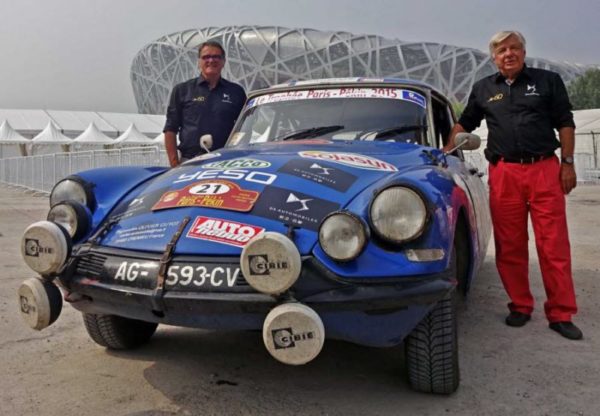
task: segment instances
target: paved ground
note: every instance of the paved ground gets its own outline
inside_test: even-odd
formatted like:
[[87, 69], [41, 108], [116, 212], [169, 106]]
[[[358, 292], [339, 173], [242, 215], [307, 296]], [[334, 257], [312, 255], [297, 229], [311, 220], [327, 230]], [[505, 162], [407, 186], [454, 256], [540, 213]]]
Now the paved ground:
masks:
[[[263, 348], [260, 333], [218, 333], [161, 326], [150, 344], [137, 351], [121, 353], [107, 352], [88, 339], [79, 314], [67, 305], [54, 325], [40, 332], [29, 330], [18, 315], [16, 290], [22, 280], [34, 274], [23, 264], [19, 252], [19, 242], [23, 229], [33, 221], [45, 218], [48, 200], [0, 185], [0, 383], [0, 415], [223, 415], [227, 414], [254, 415], [274, 414], [281, 415], [508, 415], [599, 415], [600, 407], [600, 256], [598, 246], [600, 231], [600, 186], [579, 186], [568, 199], [575, 276], [580, 312], [575, 319], [586, 335], [581, 342], [568, 341], [548, 329], [540, 307], [535, 311], [532, 321], [524, 328], [509, 328], [503, 324], [506, 299], [494, 267], [491, 250], [460, 319], [460, 336], [462, 383], [458, 392], [447, 398], [413, 393], [400, 375], [403, 366], [401, 349], [378, 350], [340, 342], [326, 342], [323, 352], [315, 361], [303, 367], [288, 367], [274, 361]], [[544, 299], [538, 266], [532, 261], [531, 278], [537, 301], [541, 307]]]

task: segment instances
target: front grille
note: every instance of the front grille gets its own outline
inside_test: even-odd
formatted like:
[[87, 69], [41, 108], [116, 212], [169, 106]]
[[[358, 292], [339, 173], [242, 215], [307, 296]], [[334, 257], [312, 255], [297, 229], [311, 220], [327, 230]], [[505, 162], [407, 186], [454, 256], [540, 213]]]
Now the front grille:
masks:
[[94, 253], [88, 253], [83, 256], [79, 258], [76, 269], [76, 273], [83, 276], [99, 278], [101, 276], [103, 269], [107, 256]]

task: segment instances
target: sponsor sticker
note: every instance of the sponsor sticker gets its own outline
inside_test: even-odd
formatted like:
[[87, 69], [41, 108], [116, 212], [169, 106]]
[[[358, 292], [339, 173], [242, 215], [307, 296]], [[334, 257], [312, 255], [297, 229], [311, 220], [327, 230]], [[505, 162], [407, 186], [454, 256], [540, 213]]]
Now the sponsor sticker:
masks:
[[153, 211], [164, 209], [195, 206], [244, 212], [250, 211], [259, 196], [259, 192], [243, 189], [234, 182], [223, 180], [206, 180], [191, 184], [180, 190], [166, 192], [152, 208]]
[[243, 247], [252, 238], [262, 233], [264, 228], [242, 223], [221, 219], [201, 216], [197, 216], [187, 234], [187, 237], [215, 242], [240, 247]]
[[338, 191], [344, 192], [356, 181], [357, 177], [340, 169], [330, 164], [320, 161], [316, 161], [301, 159], [293, 159], [280, 168], [278, 172], [286, 173], [295, 176], [303, 178], [312, 182], [320, 184]]
[[217, 170], [213, 169], [211, 170], [202, 170], [190, 173], [186, 173], [179, 175], [177, 179], [172, 182], [175, 183], [179, 183], [188, 182], [193, 180], [214, 179], [244, 180], [248, 182], [256, 183], [266, 185], [270, 184], [275, 181], [277, 175], [266, 172], [256, 171], [250, 171], [246, 169], [233, 169]]
[[264, 276], [269, 275], [271, 270], [288, 270], [290, 266], [287, 261], [274, 261], [270, 260], [268, 254], [259, 254], [255, 255], [249, 255], [248, 258], [250, 273], [252, 275]]
[[248, 169], [266, 168], [271, 166], [270, 162], [259, 160], [247, 158], [241, 158], [237, 159], [234, 159], [217, 161], [202, 165], [201, 167], [207, 169], [223, 170], [243, 168]]
[[319, 89], [311, 89], [300, 91], [292, 91], [261, 95], [249, 101], [247, 105], [247, 108], [270, 103], [283, 102], [299, 100], [340, 98], [368, 98], [391, 99], [406, 101], [414, 103], [426, 109], [426, 100], [424, 96], [414, 91], [390, 87], [343, 87], [341, 88]]
[[395, 166], [387, 162], [368, 156], [352, 153], [329, 152], [323, 151], [302, 151], [298, 153], [301, 157], [310, 159], [323, 160], [348, 166], [361, 169], [383, 171], [390, 172], [394, 172], [398, 170]]
[[121, 244], [136, 241], [143, 241], [155, 239], [161, 239], [165, 237], [166, 233], [179, 224], [178, 220], [169, 222], [153, 223], [142, 224], [131, 227], [117, 229], [113, 238], [112, 244]]
[[259, 200], [255, 205], [251, 213], [255, 215], [280, 221], [289, 224], [316, 231], [322, 219], [331, 212], [340, 208], [338, 204], [296, 191], [290, 191], [279, 187], [269, 186], [262, 192]]

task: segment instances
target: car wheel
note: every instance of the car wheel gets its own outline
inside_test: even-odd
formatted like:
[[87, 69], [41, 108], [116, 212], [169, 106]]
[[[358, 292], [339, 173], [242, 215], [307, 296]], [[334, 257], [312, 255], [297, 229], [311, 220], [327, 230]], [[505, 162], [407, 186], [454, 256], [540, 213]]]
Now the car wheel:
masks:
[[455, 289], [452, 293], [439, 301], [433, 309], [419, 324], [405, 340], [405, 353], [409, 384], [415, 390], [428, 393], [445, 394], [453, 393], [459, 386], [459, 371]]
[[[415, 390], [428, 393], [445, 394], [451, 394], [458, 388], [459, 384], [458, 330], [457, 325], [457, 289], [454, 289], [438, 302], [428, 314], [407, 337], [405, 341], [405, 352], [407, 373], [410, 386]], [[457, 273], [457, 262], [456, 255], [457, 249], [456, 242], [451, 256], [450, 269]]]
[[113, 315], [93, 314], [83, 313], [83, 318], [86, 329], [90, 337], [99, 345], [112, 349], [119, 349], [119, 350], [136, 348], [148, 342], [156, 330], [158, 324], [143, 321], [135, 320]]

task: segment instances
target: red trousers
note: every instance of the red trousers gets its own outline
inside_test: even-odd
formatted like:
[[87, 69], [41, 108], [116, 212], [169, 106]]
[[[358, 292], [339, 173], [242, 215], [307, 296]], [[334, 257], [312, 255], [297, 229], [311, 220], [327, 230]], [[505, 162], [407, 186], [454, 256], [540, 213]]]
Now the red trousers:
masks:
[[566, 217], [565, 200], [559, 181], [560, 167], [558, 158], [553, 157], [531, 164], [506, 163], [501, 161], [489, 168], [490, 204], [496, 252], [496, 265], [506, 291], [511, 301], [508, 305], [510, 310], [528, 314], [532, 313], [534, 306], [534, 300], [529, 287], [528, 262], [528, 214], [530, 214], [536, 241], [536, 246], [547, 299], [544, 305], [546, 317], [550, 322], [571, 321], [571, 316], [577, 312], [571, 267], [571, 258]]

